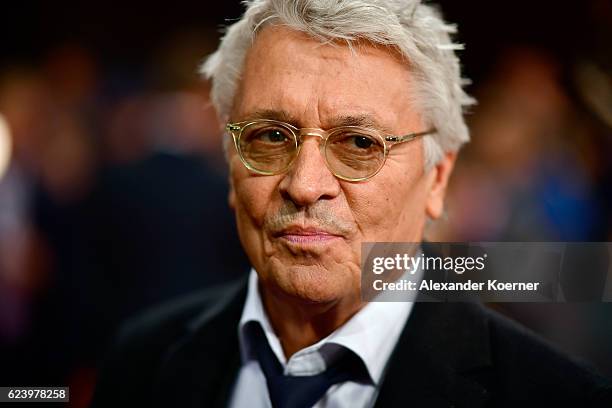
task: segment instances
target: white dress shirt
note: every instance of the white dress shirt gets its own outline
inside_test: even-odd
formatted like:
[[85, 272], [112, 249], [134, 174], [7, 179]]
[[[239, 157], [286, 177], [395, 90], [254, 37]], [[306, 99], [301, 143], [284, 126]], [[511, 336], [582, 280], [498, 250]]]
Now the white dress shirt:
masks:
[[269, 321], [258, 290], [258, 278], [256, 272], [252, 269], [249, 277], [247, 297], [238, 329], [239, 334], [242, 362], [231, 398], [230, 407], [235, 408], [251, 407], [256, 408], [269, 408], [271, 405], [265, 377], [256, 358], [251, 351], [251, 345], [244, 329], [247, 322], [258, 322], [261, 326], [272, 350], [281, 364], [286, 375], [315, 375], [326, 370], [325, 354], [320, 352], [322, 345], [333, 344], [345, 347], [351, 350], [363, 361], [371, 380], [368, 384], [349, 381], [333, 385], [314, 407], [318, 408], [371, 407], [376, 399], [388, 360], [397, 342], [412, 309], [413, 302], [370, 302], [343, 325], [322, 340], [293, 354], [287, 362], [280, 342]]

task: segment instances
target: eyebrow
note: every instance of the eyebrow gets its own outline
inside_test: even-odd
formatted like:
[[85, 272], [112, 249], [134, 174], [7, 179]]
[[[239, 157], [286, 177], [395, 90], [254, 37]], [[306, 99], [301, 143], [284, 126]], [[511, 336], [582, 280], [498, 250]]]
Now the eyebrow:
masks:
[[359, 115], [342, 115], [332, 118], [332, 123], [334, 123], [335, 127], [344, 126], [353, 126], [369, 128], [374, 129], [385, 132], [388, 132], [389, 130], [386, 126], [382, 125], [374, 116], [367, 114], [361, 114]]
[[297, 126], [298, 122], [297, 118], [287, 112], [282, 110], [266, 109], [256, 110], [246, 115], [242, 120], [247, 121], [259, 119], [264, 119], [275, 120], [285, 122]]
[[[356, 115], [340, 115], [332, 117], [328, 122], [332, 125], [326, 128], [328, 129], [337, 127], [352, 126], [375, 129], [389, 134], [392, 133], [388, 127], [381, 124], [379, 120], [377, 120], [375, 116], [368, 114], [358, 114]], [[247, 121], [258, 119], [267, 119], [285, 122], [297, 127], [300, 127], [300, 120], [295, 116], [283, 110], [267, 109], [260, 110], [256, 110], [246, 115], [242, 120]]]

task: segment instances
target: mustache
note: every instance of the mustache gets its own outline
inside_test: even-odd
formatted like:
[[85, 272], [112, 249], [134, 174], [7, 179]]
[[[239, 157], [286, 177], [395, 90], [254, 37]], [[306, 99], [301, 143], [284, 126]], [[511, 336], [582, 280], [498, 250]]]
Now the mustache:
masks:
[[318, 202], [311, 206], [298, 208], [292, 201], [286, 201], [282, 206], [277, 213], [266, 218], [264, 222], [264, 227], [268, 230], [277, 233], [291, 226], [300, 225], [313, 226], [324, 230], [332, 234], [344, 236], [348, 235], [354, 231], [356, 227], [354, 221], [343, 220], [323, 203]]

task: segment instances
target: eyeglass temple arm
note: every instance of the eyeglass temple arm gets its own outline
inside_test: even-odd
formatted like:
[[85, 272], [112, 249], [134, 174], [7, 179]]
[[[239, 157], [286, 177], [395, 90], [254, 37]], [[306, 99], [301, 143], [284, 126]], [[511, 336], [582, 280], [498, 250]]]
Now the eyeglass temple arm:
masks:
[[394, 144], [406, 142], [414, 139], [418, 137], [423, 136], [430, 134], [432, 134], [436, 132], [436, 128], [432, 128], [428, 130], [421, 132], [417, 132], [402, 136], [389, 136], [385, 137], [385, 140], [389, 142], [393, 142]]

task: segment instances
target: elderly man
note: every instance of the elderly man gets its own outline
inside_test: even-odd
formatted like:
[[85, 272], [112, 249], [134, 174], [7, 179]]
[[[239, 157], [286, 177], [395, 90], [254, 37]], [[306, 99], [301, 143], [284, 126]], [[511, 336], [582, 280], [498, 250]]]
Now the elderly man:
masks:
[[603, 403], [607, 385], [598, 376], [568, 360], [521, 329], [478, 306], [465, 303], [448, 304], [363, 302], [360, 290], [361, 242], [391, 241], [421, 242], [426, 222], [442, 215], [445, 190], [459, 147], [470, 138], [461, 111], [473, 101], [462, 91], [459, 64], [449, 35], [453, 30], [432, 7], [413, 0], [250, 0], [243, 18], [230, 26], [217, 51], [206, 62], [202, 70], [212, 81], [212, 100], [225, 127], [230, 176], [229, 204], [235, 212], [240, 239], [253, 267], [247, 280], [196, 294], [153, 311], [127, 324], [103, 371], [94, 400], [94, 406], [232, 407], [509, 406], [538, 403]]

